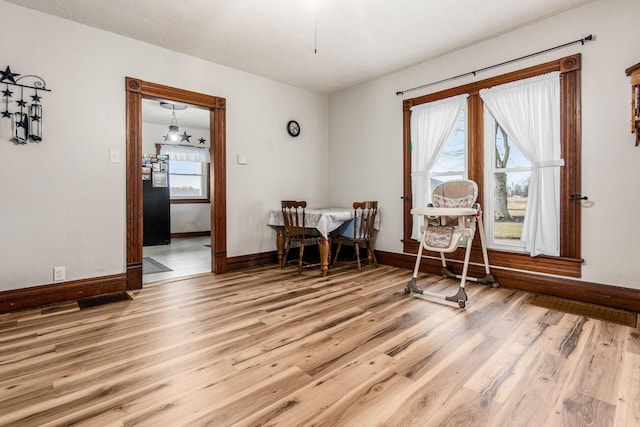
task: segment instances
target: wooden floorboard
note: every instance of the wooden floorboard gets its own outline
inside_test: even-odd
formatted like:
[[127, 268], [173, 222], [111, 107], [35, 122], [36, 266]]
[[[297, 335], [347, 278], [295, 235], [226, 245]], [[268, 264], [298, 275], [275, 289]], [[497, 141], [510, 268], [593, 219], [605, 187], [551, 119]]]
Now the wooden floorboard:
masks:
[[[0, 315], [0, 425], [5, 426], [373, 426], [640, 426], [640, 333], [637, 329], [530, 305], [531, 295], [521, 291], [469, 284], [467, 307], [403, 293], [412, 271], [388, 266], [366, 267], [360, 272], [346, 265], [332, 269], [326, 278], [313, 268], [298, 275], [294, 267], [261, 267], [170, 282], [129, 292], [134, 299], [82, 309], [72, 302]], [[457, 281], [421, 274], [417, 283], [433, 292], [455, 294]]]

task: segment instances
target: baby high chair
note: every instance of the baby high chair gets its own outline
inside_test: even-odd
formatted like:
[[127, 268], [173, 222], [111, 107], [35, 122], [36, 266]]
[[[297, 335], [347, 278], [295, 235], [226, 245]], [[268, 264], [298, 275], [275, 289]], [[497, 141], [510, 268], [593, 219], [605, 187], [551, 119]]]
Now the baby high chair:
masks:
[[[424, 224], [421, 228], [421, 238], [415, 266], [412, 278], [405, 289], [406, 293], [413, 292], [458, 303], [460, 308], [465, 308], [467, 299], [465, 284], [467, 280], [498, 286], [490, 273], [485, 242], [480, 203], [476, 203], [478, 190], [477, 185], [474, 181], [466, 180], [455, 180], [440, 184], [434, 190], [432, 200], [428, 207], [411, 209], [411, 214], [424, 216]], [[418, 287], [416, 282], [422, 255], [424, 249], [441, 253], [442, 273], [444, 277], [460, 279], [460, 284], [457, 294], [448, 296], [427, 291]], [[472, 242], [476, 229], [476, 223], [479, 229], [482, 252], [486, 276], [482, 278], [467, 277], [468, 266], [470, 257]], [[446, 259], [444, 254], [454, 252], [462, 239], [466, 239], [466, 248], [463, 267], [460, 275], [454, 274], [447, 268]]]

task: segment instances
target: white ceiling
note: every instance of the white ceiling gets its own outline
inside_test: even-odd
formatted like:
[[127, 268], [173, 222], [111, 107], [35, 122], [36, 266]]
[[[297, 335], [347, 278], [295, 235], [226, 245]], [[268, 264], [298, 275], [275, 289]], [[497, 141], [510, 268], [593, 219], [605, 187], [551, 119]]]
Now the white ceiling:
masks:
[[[204, 109], [193, 106], [189, 106], [182, 110], [176, 109], [175, 112], [177, 123], [180, 129], [187, 128], [194, 128], [208, 129], [210, 122], [210, 113], [208, 109]], [[172, 118], [172, 110], [161, 106], [159, 101], [143, 98], [142, 103], [143, 122], [147, 122], [166, 125], [168, 127]]]
[[586, 3], [593, 0], [49, 0], [5, 0], [10, 2], [234, 68], [314, 91], [328, 93], [360, 83], [498, 35]]

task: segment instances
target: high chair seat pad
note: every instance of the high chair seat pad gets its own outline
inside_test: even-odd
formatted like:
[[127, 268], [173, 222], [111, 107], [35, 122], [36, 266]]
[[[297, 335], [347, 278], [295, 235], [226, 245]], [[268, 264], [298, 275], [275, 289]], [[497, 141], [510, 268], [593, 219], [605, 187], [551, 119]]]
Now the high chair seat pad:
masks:
[[451, 226], [429, 226], [427, 229], [425, 239], [425, 243], [427, 247], [436, 248], [447, 248], [450, 246], [455, 227]]

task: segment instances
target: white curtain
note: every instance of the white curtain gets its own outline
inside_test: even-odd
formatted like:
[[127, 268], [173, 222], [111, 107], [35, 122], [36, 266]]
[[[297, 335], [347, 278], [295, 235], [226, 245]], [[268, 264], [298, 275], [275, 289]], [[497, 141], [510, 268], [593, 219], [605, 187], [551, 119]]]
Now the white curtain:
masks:
[[526, 212], [521, 239], [525, 245], [525, 249], [533, 256], [541, 254], [559, 256], [560, 221], [559, 216], [560, 167], [565, 163], [560, 157], [560, 81], [559, 72], [555, 72], [502, 85], [480, 91], [480, 95], [485, 105], [496, 121], [514, 142], [526, 158], [531, 162], [532, 168]]
[[209, 148], [184, 146], [168, 144], [163, 144], [160, 150], [160, 154], [165, 155], [169, 155], [169, 160], [186, 161], [205, 163], [210, 163], [210, 155]]
[[[465, 107], [468, 94], [465, 94], [412, 107], [410, 126], [411, 130], [411, 167], [412, 189], [412, 206], [417, 208], [427, 206], [430, 200], [431, 194], [430, 171], [445, 148], [455, 129], [455, 125], [459, 118], [461, 111]], [[420, 228], [424, 221], [422, 215], [414, 215], [413, 219], [412, 238], [416, 240], [420, 238]]]

